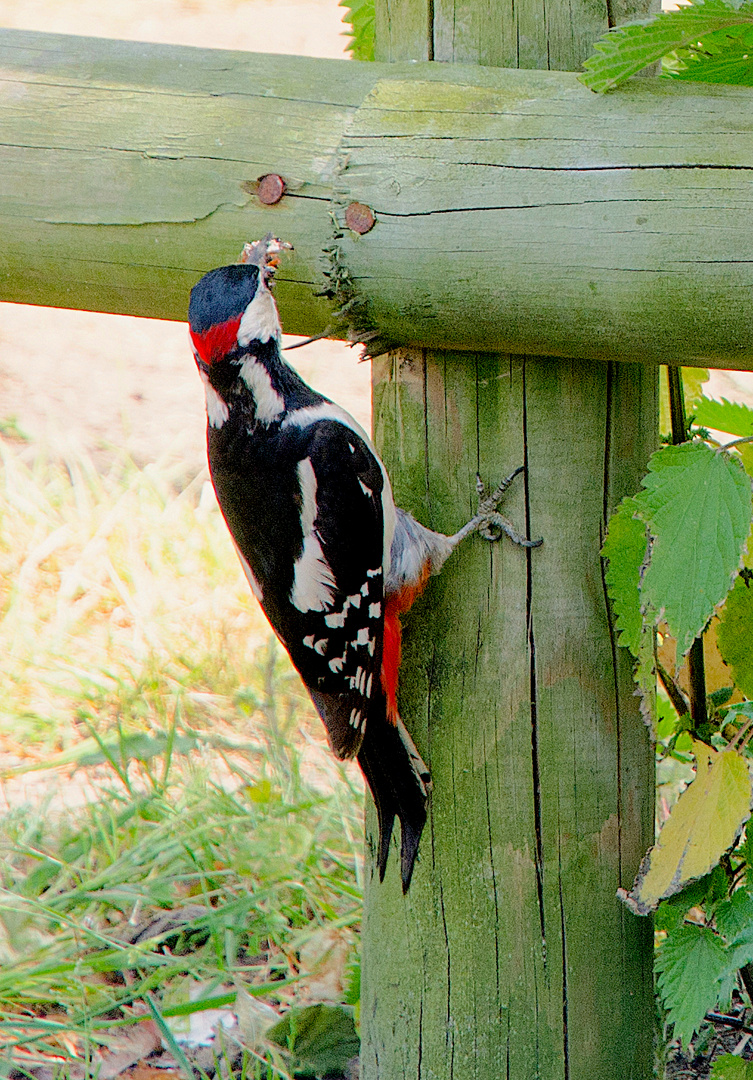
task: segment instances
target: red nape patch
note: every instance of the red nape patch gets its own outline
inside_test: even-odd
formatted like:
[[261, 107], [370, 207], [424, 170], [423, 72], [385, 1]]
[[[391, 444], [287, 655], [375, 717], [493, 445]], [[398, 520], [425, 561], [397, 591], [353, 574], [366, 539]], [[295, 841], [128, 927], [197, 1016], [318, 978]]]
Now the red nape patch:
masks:
[[401, 633], [400, 614], [408, 610], [414, 601], [423, 590], [430, 575], [430, 566], [427, 560], [416, 583], [405, 587], [400, 591], [387, 599], [385, 607], [381, 682], [387, 698], [387, 719], [395, 725], [399, 717], [397, 705], [397, 694], [399, 670], [401, 659]]
[[241, 319], [241, 315], [213, 327], [201, 335], [191, 330], [190, 335], [195, 348], [204, 362], [210, 364], [220, 359], [237, 345], [237, 334]]

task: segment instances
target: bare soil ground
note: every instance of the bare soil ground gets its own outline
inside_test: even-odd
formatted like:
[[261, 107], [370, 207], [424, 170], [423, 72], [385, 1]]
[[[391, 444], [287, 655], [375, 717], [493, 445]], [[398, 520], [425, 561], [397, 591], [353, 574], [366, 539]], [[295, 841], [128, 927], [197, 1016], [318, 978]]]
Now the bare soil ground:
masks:
[[[97, 460], [114, 448], [125, 449], [140, 465], [168, 454], [185, 459], [187, 475], [194, 474], [204, 455], [204, 401], [183, 324], [91, 313], [34, 308], [0, 303], [0, 429], [17, 430], [56, 453], [88, 452]], [[0, 0], [0, 25], [14, 28], [253, 51], [288, 53], [336, 58], [346, 56], [341, 10], [333, 0], [99, 0]], [[370, 422], [369, 364], [358, 364], [358, 351], [336, 342], [318, 342], [290, 355], [305, 378], [352, 412], [368, 427]]]

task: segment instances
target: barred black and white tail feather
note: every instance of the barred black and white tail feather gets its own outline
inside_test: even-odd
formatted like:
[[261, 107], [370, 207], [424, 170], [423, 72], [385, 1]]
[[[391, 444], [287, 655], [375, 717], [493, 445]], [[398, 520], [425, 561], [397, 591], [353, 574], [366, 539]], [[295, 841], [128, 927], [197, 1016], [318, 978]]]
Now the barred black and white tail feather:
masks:
[[401, 826], [401, 875], [403, 892], [408, 893], [420, 839], [427, 817], [427, 803], [431, 785], [429, 770], [422, 760], [402, 722], [395, 725], [388, 722], [385, 715], [384, 720], [375, 722], [371, 719], [358, 755], [358, 762], [371, 790], [377, 812], [379, 831], [377, 862], [380, 881], [384, 880], [395, 817], [399, 818]]

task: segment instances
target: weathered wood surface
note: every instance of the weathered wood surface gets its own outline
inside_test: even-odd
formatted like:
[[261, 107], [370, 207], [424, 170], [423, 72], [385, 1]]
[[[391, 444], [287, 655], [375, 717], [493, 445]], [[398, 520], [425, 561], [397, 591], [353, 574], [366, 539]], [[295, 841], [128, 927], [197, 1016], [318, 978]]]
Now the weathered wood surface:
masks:
[[[644, 365], [424, 349], [397, 351], [373, 363], [375, 437], [388, 465], [398, 501], [432, 527], [452, 531], [474, 511], [474, 472], [493, 482], [523, 462], [527, 473], [510, 489], [506, 512], [530, 537], [544, 535], [544, 546], [527, 554], [506, 542], [490, 548], [479, 538], [463, 546], [406, 619], [400, 709], [435, 779], [429, 819], [410, 893], [403, 899], [392, 862], [386, 887], [369, 882], [363, 931], [362, 1076], [366, 1080], [645, 1080], [653, 1076], [652, 924], [628, 913], [614, 896], [620, 882], [630, 882], [653, 835], [654, 754], [633, 693], [629, 656], [615, 646], [599, 553], [608, 515], [623, 496], [636, 490], [657, 437], [657, 373]], [[442, 59], [472, 58], [489, 10], [499, 16], [508, 48], [496, 63], [545, 63], [509, 25], [532, 28], [548, 42], [547, 61], [578, 65], [608, 6], [555, 0], [521, 0], [512, 5], [458, 0], [377, 0], [382, 29], [393, 23], [405, 58], [449, 40], [454, 51]], [[518, 98], [507, 114], [521, 172], [504, 172], [504, 185], [519, 185], [510, 201], [527, 205], [506, 243], [533, 246], [523, 261], [577, 266], [574, 249], [554, 227], [557, 209], [528, 206], [547, 198], [548, 174], [537, 167], [552, 150], [544, 131], [551, 98]], [[575, 141], [568, 218], [595, 241], [598, 225], [615, 207], [578, 205], [582, 145]], [[633, 141], [652, 153], [668, 140], [647, 126], [641, 86], [625, 116]], [[405, 198], [431, 198], [431, 159], [438, 142], [412, 135], [423, 185]], [[478, 286], [486, 262], [497, 257], [491, 235], [483, 241], [481, 266], [454, 255], [463, 280]], [[644, 226], [628, 218], [627, 199], [621, 239], [615, 238], [608, 265], [614, 267]], [[557, 323], [550, 296], [531, 276], [529, 313]], [[456, 159], [488, 162], [485, 141], [464, 142], [456, 112]], [[561, 77], [521, 71], [525, 85], [552, 84]], [[418, 126], [423, 113], [395, 118], [383, 111], [382, 121]], [[612, 175], [604, 188], [624, 200], [623, 175]], [[349, 130], [362, 166], [370, 144], [354, 143], [362, 112]], [[393, 259], [393, 269], [411, 296], [416, 289]], [[563, 304], [575, 302], [563, 270]], [[490, 299], [485, 295], [476, 316], [483, 321]], [[392, 46], [388, 35], [381, 40], [382, 58]], [[568, 130], [564, 108], [556, 128]], [[457, 271], [442, 284], [454, 288]]]
[[[506, 541], [491, 548], [478, 538], [463, 545], [406, 618], [400, 701], [401, 713], [433, 775], [430, 815], [410, 893], [401, 896], [395, 848], [384, 886], [372, 877], [367, 889], [363, 936], [362, 1069], [363, 1080], [650, 1080], [653, 1058], [653, 923], [630, 914], [616, 898], [617, 887], [632, 882], [642, 856], [653, 841], [653, 754], [634, 692], [628, 655], [615, 647], [599, 556], [607, 516], [624, 495], [636, 491], [646, 458], [656, 445], [657, 373], [646, 366], [423, 351], [396, 352], [374, 362], [376, 439], [392, 477], [396, 500], [431, 527], [452, 532], [474, 511], [476, 468], [492, 483], [524, 461], [528, 475], [511, 489], [505, 510], [516, 524], [546, 543], [528, 554]], [[366, 822], [376, 842], [375, 815]]]
[[[315, 293], [324, 285], [325, 255], [336, 234], [332, 219], [353, 198], [374, 207], [378, 224], [364, 237], [346, 231], [339, 241], [343, 260], [384, 339], [407, 344], [565, 356], [753, 368], [753, 325], [746, 305], [753, 283], [748, 237], [753, 231], [753, 93], [747, 88], [660, 85], [635, 79], [630, 89], [597, 98], [568, 73], [503, 70], [454, 64], [371, 64], [259, 55], [0, 31], [0, 297], [7, 300], [183, 319], [188, 289], [204, 269], [234, 259], [241, 241], [272, 230], [295, 244], [297, 253], [281, 274], [278, 294], [284, 324], [291, 332], [316, 333], [329, 323], [331, 306]], [[242, 186], [269, 171], [288, 178], [291, 190], [276, 207], [264, 206]], [[436, 33], [435, 46], [449, 33], [446, 19]]]

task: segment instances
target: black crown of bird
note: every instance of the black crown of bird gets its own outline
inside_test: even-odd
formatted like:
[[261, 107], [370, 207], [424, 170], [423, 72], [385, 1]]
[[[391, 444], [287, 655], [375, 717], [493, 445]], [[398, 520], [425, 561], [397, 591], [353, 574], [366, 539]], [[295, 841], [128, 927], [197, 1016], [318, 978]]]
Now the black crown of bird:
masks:
[[517, 468], [489, 494], [477, 476], [478, 512], [452, 536], [430, 530], [394, 504], [389, 477], [369, 436], [350, 414], [306, 384], [282, 356], [280, 320], [271, 287], [281, 254], [292, 247], [271, 235], [244, 246], [239, 262], [207, 272], [190, 292], [189, 320], [195, 360], [206, 391], [208, 460], [217, 498], [251, 588], [300, 675], [323, 722], [332, 751], [339, 759], [356, 758], [373, 796], [380, 828], [376, 860], [380, 880], [384, 879], [395, 816], [401, 823], [401, 872], [403, 891], [408, 890], [427, 813], [431, 775], [397, 711], [401, 635], [400, 616], [463, 540], [474, 534], [493, 542], [506, 535], [516, 544], [535, 548], [543, 541], [524, 539], [498, 511], [505, 492], [523, 467]]

